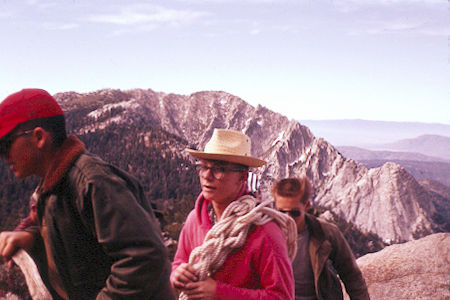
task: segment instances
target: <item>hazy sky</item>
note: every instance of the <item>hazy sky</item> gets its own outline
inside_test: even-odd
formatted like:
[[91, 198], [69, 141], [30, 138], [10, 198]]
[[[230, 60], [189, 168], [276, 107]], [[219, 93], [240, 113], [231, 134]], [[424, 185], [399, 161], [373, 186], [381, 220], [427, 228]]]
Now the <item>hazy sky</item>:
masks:
[[104, 88], [122, 89], [147, 88], [166, 93], [188, 94], [206, 90], [223, 90], [239, 97], [253, 105], [261, 104], [294, 119], [364, 119], [373, 120], [435, 122], [450, 124], [450, 56], [449, 51], [450, 21], [450, 9], [448, 0], [171, 0], [151, 1], [77, 0], [0, 0], [0, 99], [25, 87], [37, 87], [46, 89], [52, 94], [65, 91], [88, 92]]

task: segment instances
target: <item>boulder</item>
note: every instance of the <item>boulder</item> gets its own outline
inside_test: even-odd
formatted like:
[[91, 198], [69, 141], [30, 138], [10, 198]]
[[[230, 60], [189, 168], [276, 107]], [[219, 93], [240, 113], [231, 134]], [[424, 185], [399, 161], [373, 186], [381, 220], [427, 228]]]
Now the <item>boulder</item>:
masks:
[[383, 299], [391, 299], [402, 300], [419, 299], [450, 300], [450, 233], [436, 233], [420, 239], [401, 244], [396, 244], [389, 246], [378, 252], [365, 255], [359, 258], [357, 262], [365, 278], [371, 298], [372, 300]]

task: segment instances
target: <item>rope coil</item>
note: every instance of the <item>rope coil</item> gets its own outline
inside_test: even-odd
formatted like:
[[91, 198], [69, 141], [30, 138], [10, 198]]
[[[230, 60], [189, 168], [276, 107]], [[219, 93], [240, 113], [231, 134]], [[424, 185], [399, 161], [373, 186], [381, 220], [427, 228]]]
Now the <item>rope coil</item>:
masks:
[[[273, 200], [268, 200], [263, 202], [249, 195], [245, 195], [229, 204], [223, 213], [220, 220], [209, 230], [204, 240], [203, 244], [195, 248], [191, 253], [189, 259], [189, 264], [193, 266], [198, 272], [197, 274], [200, 282], [208, 277], [212, 276], [224, 263], [229, 254], [234, 250], [242, 247], [246, 241], [251, 225], [263, 225], [273, 220], [279, 225], [286, 238], [289, 258], [293, 260], [297, 250], [297, 233], [295, 221], [285, 214], [278, 211], [273, 208]], [[179, 299], [184, 300], [188, 298], [185, 294], [181, 293]]]

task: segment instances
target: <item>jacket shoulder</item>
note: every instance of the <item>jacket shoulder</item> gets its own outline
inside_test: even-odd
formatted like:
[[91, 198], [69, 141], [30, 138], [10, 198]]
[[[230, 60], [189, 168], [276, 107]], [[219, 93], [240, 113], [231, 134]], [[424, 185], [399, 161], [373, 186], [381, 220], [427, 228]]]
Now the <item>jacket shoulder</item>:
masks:
[[334, 234], [333, 235], [337, 232], [340, 232], [339, 228], [334, 224], [320, 218], [316, 218], [323, 230], [326, 235], [330, 234]]
[[99, 157], [93, 154], [89, 153], [83, 153], [75, 162], [69, 173], [73, 176], [81, 176], [86, 178], [87, 180], [92, 179], [119, 177], [128, 181], [136, 182], [135, 184], [139, 185], [139, 181], [132, 175], [125, 171], [111, 164], [106, 162]]
[[314, 236], [321, 240], [328, 240], [333, 241], [339, 239], [343, 236], [341, 232], [337, 226], [336, 225], [319, 218], [315, 217], [311, 215], [307, 214], [306, 217], [307, 224], [308, 224], [313, 235]]
[[104, 171], [108, 166], [108, 164], [98, 157], [92, 154], [88, 153], [83, 153], [83, 154], [79, 156], [77, 160], [75, 161], [73, 166], [71, 170], [72, 173], [80, 172], [84, 174], [89, 177], [89, 176], [93, 176], [97, 174], [98, 173], [103, 173]]

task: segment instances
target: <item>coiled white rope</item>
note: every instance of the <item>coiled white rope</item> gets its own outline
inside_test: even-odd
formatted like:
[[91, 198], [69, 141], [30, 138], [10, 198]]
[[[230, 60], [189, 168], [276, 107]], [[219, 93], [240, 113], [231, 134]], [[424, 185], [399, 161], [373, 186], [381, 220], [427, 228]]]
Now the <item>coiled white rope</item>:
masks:
[[[191, 253], [189, 259], [189, 264], [193, 266], [198, 271], [197, 275], [200, 281], [204, 280], [216, 272], [223, 264], [230, 253], [234, 250], [242, 247], [246, 241], [248, 233], [252, 225], [263, 225], [273, 220], [279, 225], [286, 238], [288, 249], [288, 254], [292, 262], [294, 258], [297, 250], [297, 233], [295, 221], [285, 214], [278, 211], [273, 208], [273, 200], [268, 200], [263, 202], [249, 195], [246, 195], [229, 204], [223, 213], [219, 222], [214, 225], [207, 234], [202, 245], [198, 246]], [[185, 294], [181, 292], [179, 299], [183, 300], [188, 298]]]

